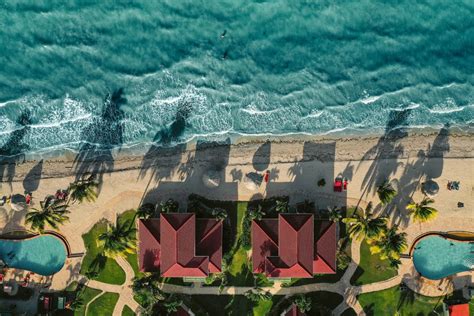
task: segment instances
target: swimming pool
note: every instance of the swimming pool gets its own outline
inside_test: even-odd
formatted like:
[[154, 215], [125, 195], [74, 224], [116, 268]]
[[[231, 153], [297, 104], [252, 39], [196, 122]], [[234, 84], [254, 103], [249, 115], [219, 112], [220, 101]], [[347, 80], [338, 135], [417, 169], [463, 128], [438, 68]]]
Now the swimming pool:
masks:
[[0, 257], [9, 267], [14, 268], [27, 270], [42, 275], [47, 276], [57, 273], [63, 266], [67, 256], [67, 252], [64, 243], [57, 237], [49, 235], [42, 235], [22, 240], [0, 240]]
[[413, 256], [413, 260], [415, 267], [420, 274], [427, 278], [435, 280], [443, 278], [454, 274], [472, 269], [474, 262], [474, 244], [469, 242], [462, 242], [440, 236], [429, 236], [421, 239], [415, 246]]

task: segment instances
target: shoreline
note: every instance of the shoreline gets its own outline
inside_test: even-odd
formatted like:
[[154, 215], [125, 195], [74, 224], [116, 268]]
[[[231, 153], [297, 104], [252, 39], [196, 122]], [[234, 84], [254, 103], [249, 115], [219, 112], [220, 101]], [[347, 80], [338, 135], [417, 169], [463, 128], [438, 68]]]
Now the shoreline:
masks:
[[[336, 149], [334, 153], [319, 152], [309, 157], [300, 157], [301, 161], [314, 159], [322, 161], [358, 161], [395, 158], [399, 159], [425, 155], [431, 158], [474, 158], [474, 133], [441, 129], [441, 130], [426, 129], [409, 131], [402, 134], [397, 132], [386, 135], [379, 134], [338, 136], [334, 135], [311, 135], [299, 134], [283, 136], [272, 135], [223, 137], [219, 140], [205, 141], [194, 139], [188, 142], [170, 147], [140, 144], [129, 148], [102, 149], [85, 153], [63, 150], [62, 154], [57, 155], [50, 153], [43, 155], [25, 155], [25, 159], [5, 159], [3, 164], [0, 160], [0, 171], [4, 171], [13, 165], [14, 175], [7, 178], [0, 173], [0, 183], [22, 181], [37, 164], [42, 161], [41, 174], [32, 174], [33, 177], [50, 178], [70, 177], [77, 174], [77, 164], [89, 164], [108, 163], [113, 165], [101, 173], [107, 173], [141, 169], [150, 160], [148, 167], [154, 166], [166, 166], [169, 159], [174, 161], [180, 157], [188, 157], [202, 151], [209, 151], [209, 157], [200, 154], [197, 163], [212, 159], [212, 151], [224, 150], [228, 155], [228, 166], [237, 166], [251, 163], [248, 158], [252, 156], [262, 145], [266, 143], [279, 149], [275, 155], [272, 151], [272, 163], [284, 163], [293, 162], [297, 157], [294, 147], [301, 147], [306, 143], [335, 144]], [[431, 145], [441, 138], [442, 143], [436, 146]]]

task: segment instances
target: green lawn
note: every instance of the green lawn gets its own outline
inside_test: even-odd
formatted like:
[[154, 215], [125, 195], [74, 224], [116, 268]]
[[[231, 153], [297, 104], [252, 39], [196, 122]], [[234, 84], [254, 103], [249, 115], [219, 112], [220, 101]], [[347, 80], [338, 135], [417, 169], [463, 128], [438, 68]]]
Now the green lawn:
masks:
[[[91, 265], [101, 252], [97, 246], [97, 242], [98, 236], [102, 233], [106, 231], [107, 225], [105, 221], [101, 221], [96, 223], [90, 231], [82, 236], [86, 249], [86, 254], [83, 260], [80, 273], [85, 274], [88, 270]], [[109, 258], [105, 258], [105, 262], [104, 267], [94, 279], [101, 282], [112, 284], [117, 284], [119, 285], [125, 283], [125, 272], [121, 268], [116, 262], [115, 260]]]
[[[134, 272], [135, 276], [141, 276], [144, 274], [139, 271], [137, 252], [133, 253], [126, 256], [126, 260], [128, 261], [132, 268]], [[130, 209], [132, 210], [128, 210], [123, 213], [119, 215], [118, 220], [119, 222], [130, 221], [134, 219], [134, 216], [136, 212], [134, 209]]]
[[379, 256], [378, 254], [372, 255], [369, 250], [369, 246], [365, 241], [361, 243], [360, 256], [360, 262], [358, 267], [351, 279], [351, 284], [357, 285], [366, 284], [377, 282], [389, 279], [396, 276], [396, 270], [390, 268], [388, 260], [380, 260]]
[[84, 287], [80, 293], [78, 293], [78, 294], [83, 301], [83, 303], [82, 307], [74, 311], [74, 315], [77, 316], [84, 316], [85, 314], [85, 309], [87, 304], [94, 298], [101, 293], [101, 291], [96, 289], [93, 289], [88, 287]]
[[237, 238], [240, 237], [240, 236], [242, 232], [242, 222], [248, 207], [248, 202], [238, 202], [237, 207]]
[[435, 298], [422, 296], [415, 293], [408, 289], [402, 292], [398, 286], [392, 288], [381, 291], [365, 294], [361, 294], [358, 298], [359, 301], [367, 315], [394, 315], [398, 311], [401, 315], [412, 316], [410, 315], [417, 316], [432, 315], [435, 308], [437, 312], [441, 312], [442, 298]]
[[267, 301], [262, 301], [258, 302], [258, 305], [253, 308], [253, 315], [256, 316], [263, 316], [267, 315], [270, 311], [273, 304], [271, 299]]
[[[321, 291], [317, 292], [312, 292], [305, 295], [311, 299], [311, 305], [312, 307], [310, 311], [306, 313], [307, 315], [318, 316], [323, 316], [330, 315], [333, 310], [342, 302], [343, 298], [342, 296], [336, 293]], [[270, 316], [279, 316], [290, 306], [293, 301], [294, 297], [287, 298], [280, 296], [273, 296], [272, 302], [273, 306], [268, 314]]]
[[90, 304], [88, 310], [88, 315], [113, 315], [113, 310], [119, 297], [119, 294], [115, 293], [105, 293], [99, 297]]
[[[205, 311], [209, 315], [230, 315], [235, 316], [248, 315], [253, 309], [255, 304], [247, 299], [245, 296], [239, 295], [235, 296], [225, 295], [216, 296], [212, 295], [196, 295], [191, 297], [191, 310], [201, 311]], [[197, 316], [201, 313], [196, 312]]]
[[126, 305], [125, 305], [123, 310], [122, 312], [122, 316], [134, 316], [136, 315], [131, 308]]
[[247, 202], [238, 202], [237, 207], [237, 213], [236, 230], [237, 232], [236, 241], [232, 250], [233, 254], [231, 263], [228, 269], [229, 275], [229, 284], [236, 286], [254, 286], [254, 278], [251, 270], [251, 266], [249, 266], [249, 261], [247, 257], [247, 252], [240, 244], [239, 240], [242, 233], [242, 222], [244, 217], [247, 210]]

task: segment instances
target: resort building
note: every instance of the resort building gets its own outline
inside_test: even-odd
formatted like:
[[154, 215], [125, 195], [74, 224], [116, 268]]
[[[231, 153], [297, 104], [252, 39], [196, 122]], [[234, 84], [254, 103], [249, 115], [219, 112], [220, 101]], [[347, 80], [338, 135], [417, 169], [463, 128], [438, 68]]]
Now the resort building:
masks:
[[315, 220], [313, 214], [279, 214], [278, 219], [271, 219], [253, 220], [252, 225], [252, 256], [254, 273], [262, 273], [271, 278], [312, 278], [314, 274], [329, 274], [336, 273], [336, 246], [337, 236], [336, 224], [327, 220]]
[[159, 272], [162, 277], [205, 277], [211, 273], [221, 272], [222, 256], [222, 240], [223, 230], [222, 221], [214, 219], [197, 219], [195, 213], [163, 213], [159, 219], [142, 219], [138, 221], [139, 243], [138, 255], [140, 271], [145, 272]]

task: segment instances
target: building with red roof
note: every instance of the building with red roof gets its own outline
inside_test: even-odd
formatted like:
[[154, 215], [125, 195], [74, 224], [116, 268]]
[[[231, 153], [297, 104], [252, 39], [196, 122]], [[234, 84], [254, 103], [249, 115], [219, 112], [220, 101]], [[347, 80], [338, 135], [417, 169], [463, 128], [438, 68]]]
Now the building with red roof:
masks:
[[294, 304], [292, 304], [289, 308], [282, 313], [281, 316], [306, 316], [306, 314], [300, 311], [298, 307]]
[[162, 277], [205, 277], [211, 273], [221, 272], [222, 252], [222, 240], [223, 228], [222, 221], [214, 219], [197, 219], [194, 213], [170, 213], [161, 215], [160, 219], [140, 219], [138, 223], [139, 243], [138, 257], [140, 272], [159, 272]]
[[252, 256], [254, 273], [264, 273], [267, 277], [276, 278], [311, 278], [315, 274], [325, 274], [336, 273], [336, 224], [326, 220], [314, 220], [313, 214], [279, 214], [278, 219], [271, 219], [253, 220], [252, 225]]

